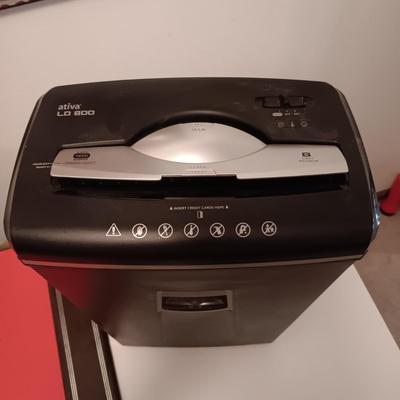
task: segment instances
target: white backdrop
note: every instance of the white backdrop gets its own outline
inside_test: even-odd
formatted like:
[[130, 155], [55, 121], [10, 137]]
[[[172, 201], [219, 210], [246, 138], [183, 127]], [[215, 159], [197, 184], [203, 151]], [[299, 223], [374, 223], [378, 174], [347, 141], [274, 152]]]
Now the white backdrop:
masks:
[[[243, 0], [174, 0], [164, 1], [134, 0], [46, 0], [41, 2], [0, 12], [0, 215], [2, 215], [13, 166], [22, 135], [37, 98], [53, 86], [81, 82], [152, 77], [195, 76], [238, 76], [304, 79], [328, 81], [344, 92], [352, 108], [362, 134], [378, 191], [389, 187], [396, 173], [400, 171], [399, 101], [400, 97], [400, 2], [396, 0], [301, 0]], [[0, 228], [0, 241], [5, 237]]]

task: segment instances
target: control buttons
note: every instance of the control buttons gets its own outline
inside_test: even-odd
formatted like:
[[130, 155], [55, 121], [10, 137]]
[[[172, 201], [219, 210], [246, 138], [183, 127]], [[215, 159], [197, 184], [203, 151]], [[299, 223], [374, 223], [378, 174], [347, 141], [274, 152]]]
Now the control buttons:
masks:
[[240, 222], [242, 223], [237, 224], [235, 230], [236, 233], [239, 237], [244, 238], [249, 236], [251, 232], [251, 228], [249, 224], [244, 222]]
[[189, 223], [184, 226], [184, 233], [186, 237], [191, 238], [195, 238], [199, 233], [199, 228], [197, 224], [193, 223]]
[[265, 108], [292, 108], [290, 109], [299, 108], [303, 108], [310, 104], [312, 99], [309, 97], [300, 95], [296, 96], [288, 96], [279, 95], [275, 96], [268, 96], [257, 98], [262, 101], [262, 106]]
[[173, 228], [171, 224], [167, 223], [162, 223], [158, 228], [158, 234], [160, 237], [165, 239], [171, 237], [171, 236], [173, 233]]
[[138, 239], [141, 239], [145, 237], [147, 233], [147, 226], [142, 223], [138, 223], [133, 226], [132, 231], [133, 236]]
[[262, 224], [261, 229], [262, 233], [266, 236], [271, 236], [275, 235], [277, 231], [277, 227], [274, 221], [266, 221]]
[[263, 107], [268, 108], [277, 108], [281, 107], [281, 100], [279, 96], [267, 96], [263, 98]]
[[289, 96], [287, 99], [287, 101], [290, 107], [305, 107], [304, 96]]
[[225, 228], [223, 224], [218, 222], [214, 223], [210, 226], [210, 234], [215, 238], [219, 238], [223, 236], [225, 232]]

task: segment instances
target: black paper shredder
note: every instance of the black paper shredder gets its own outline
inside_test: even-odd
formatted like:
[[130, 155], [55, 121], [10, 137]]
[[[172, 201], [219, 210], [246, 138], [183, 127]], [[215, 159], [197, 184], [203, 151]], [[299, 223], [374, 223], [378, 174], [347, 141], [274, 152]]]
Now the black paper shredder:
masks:
[[33, 268], [105, 330], [123, 344], [161, 346], [209, 346], [272, 342], [352, 263], [364, 255], [378, 228], [378, 208], [370, 171], [359, 133], [346, 100], [338, 90], [323, 82], [242, 78], [182, 78], [120, 81], [72, 85], [54, 88], [39, 99], [25, 133], [12, 178], [5, 218], [6, 233], [20, 260]]

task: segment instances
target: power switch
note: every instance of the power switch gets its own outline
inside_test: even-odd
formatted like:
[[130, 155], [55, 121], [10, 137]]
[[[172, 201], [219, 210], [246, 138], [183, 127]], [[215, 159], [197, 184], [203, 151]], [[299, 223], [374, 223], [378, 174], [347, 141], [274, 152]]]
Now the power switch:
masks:
[[267, 96], [263, 98], [263, 107], [268, 108], [277, 108], [281, 107], [281, 98], [278, 96]]
[[305, 105], [304, 96], [289, 96], [287, 99], [288, 103], [290, 107], [297, 107], [297, 108], [306, 106]]

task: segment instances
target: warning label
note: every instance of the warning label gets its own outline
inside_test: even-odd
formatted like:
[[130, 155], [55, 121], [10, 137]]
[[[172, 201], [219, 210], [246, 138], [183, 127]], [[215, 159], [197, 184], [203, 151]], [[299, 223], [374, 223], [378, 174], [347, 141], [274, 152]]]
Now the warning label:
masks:
[[109, 237], [114, 237], [121, 236], [121, 234], [116, 224], [114, 223], [112, 223], [112, 224], [106, 233], [106, 236]]

